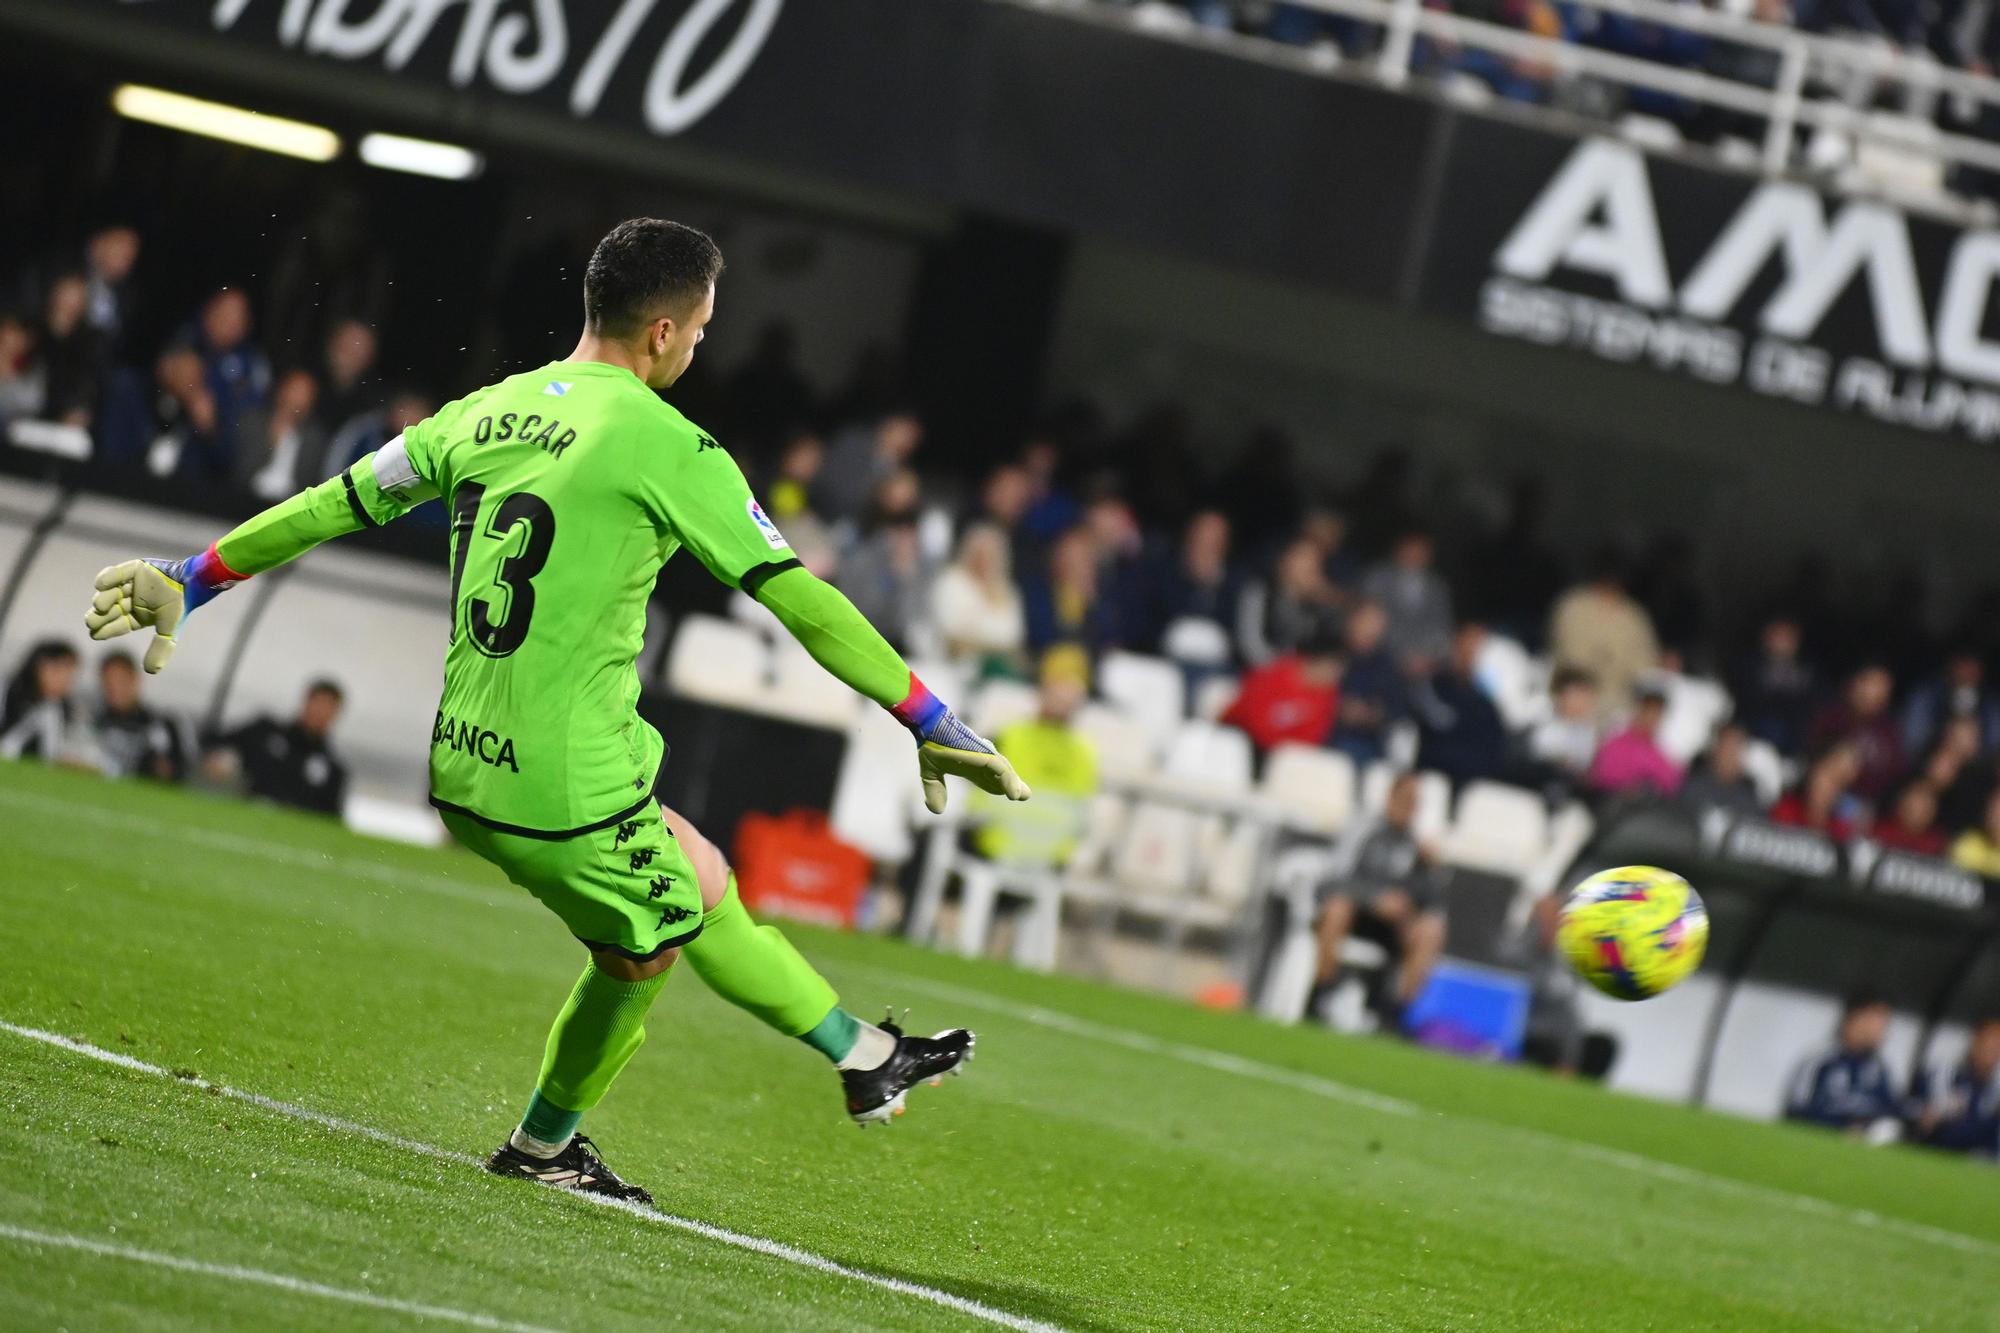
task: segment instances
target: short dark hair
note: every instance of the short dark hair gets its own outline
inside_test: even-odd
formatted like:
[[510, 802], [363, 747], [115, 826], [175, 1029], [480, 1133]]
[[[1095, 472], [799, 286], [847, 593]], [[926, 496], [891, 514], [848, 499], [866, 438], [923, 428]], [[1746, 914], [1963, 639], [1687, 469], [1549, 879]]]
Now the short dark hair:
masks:
[[590, 329], [618, 336], [628, 335], [663, 312], [682, 315], [708, 291], [723, 270], [723, 256], [714, 241], [701, 231], [676, 222], [654, 218], [634, 218], [618, 224], [596, 246], [584, 276], [585, 319]]
[[100, 662], [100, 673], [115, 667], [135, 672], [138, 666], [132, 654], [123, 650], [113, 650], [105, 654]]
[[344, 691], [338, 683], [328, 678], [320, 678], [310, 682], [306, 691], [307, 698], [317, 695], [329, 695], [337, 702], [344, 702]]

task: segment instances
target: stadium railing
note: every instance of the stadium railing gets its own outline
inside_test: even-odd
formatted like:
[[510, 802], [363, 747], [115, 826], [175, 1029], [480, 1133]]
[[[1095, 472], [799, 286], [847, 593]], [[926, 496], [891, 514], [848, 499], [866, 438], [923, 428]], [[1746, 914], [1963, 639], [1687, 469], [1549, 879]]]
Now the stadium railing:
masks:
[[[1419, 38], [1544, 67], [1551, 85], [1585, 76], [1751, 117], [1764, 125], [1754, 158], [1761, 171], [1775, 174], [1823, 159], [1800, 146], [1800, 132], [1812, 131], [1937, 163], [2000, 172], [2000, 144], [1940, 128], [1931, 119], [1943, 98], [1961, 103], [1968, 122], [1988, 108], [2000, 108], [2000, 80], [1947, 67], [1926, 51], [1903, 50], [1884, 42], [1808, 34], [1789, 27], [1724, 15], [1667, 0], [1567, 0], [1571, 7], [1637, 19], [1650, 24], [1773, 53], [1779, 62], [1772, 86], [1718, 72], [1657, 62], [1429, 8], [1420, 0], [1289, 0], [1302, 7], [1379, 26], [1385, 36], [1373, 55], [1340, 63], [1340, 69], [1394, 89], [1405, 89], [1419, 72]], [[1005, 0], [1040, 10], [1073, 11], [1152, 35], [1203, 43], [1312, 68], [1313, 56], [1268, 40], [1202, 28], [1190, 20], [1165, 19], [1161, 5], [1117, 6], [1101, 0]], [[1843, 189], [1868, 183], [1911, 202], [1938, 206], [1946, 202], [1942, 178], [1933, 192], [1890, 180], [1835, 180]], [[1545, 111], [1575, 121], [1579, 111], [1508, 103], [1525, 115]], [[1902, 114], [1882, 115], [1871, 108], [1892, 95]]]

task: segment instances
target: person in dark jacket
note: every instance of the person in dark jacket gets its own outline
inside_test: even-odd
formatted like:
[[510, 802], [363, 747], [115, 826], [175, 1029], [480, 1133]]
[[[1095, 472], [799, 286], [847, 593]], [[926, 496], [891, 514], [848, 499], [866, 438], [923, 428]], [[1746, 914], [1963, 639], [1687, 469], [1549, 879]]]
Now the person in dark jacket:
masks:
[[1484, 626], [1468, 621], [1453, 634], [1448, 661], [1412, 691], [1411, 708], [1421, 727], [1419, 767], [1444, 773], [1456, 789], [1473, 780], [1498, 778], [1508, 764], [1508, 736], [1496, 707], [1475, 679], [1476, 662], [1485, 639]]
[[99, 668], [100, 703], [93, 719], [98, 767], [110, 777], [143, 777], [176, 782], [186, 769], [180, 736], [172, 721], [146, 705], [140, 696], [140, 674], [131, 654], [117, 650], [102, 658]]
[[1880, 1052], [1893, 1013], [1886, 1000], [1866, 993], [1853, 995], [1844, 1006], [1833, 1047], [1802, 1062], [1793, 1076], [1784, 1105], [1784, 1118], [1860, 1134], [1880, 1121], [1899, 1119], [1902, 1110], [1888, 1067]]
[[2000, 1156], [2000, 1014], [1982, 1019], [1974, 1030], [1965, 1056], [1955, 1065], [1921, 1073], [1913, 1087], [1913, 1127], [1915, 1140], [1933, 1147], [1992, 1158]]
[[224, 736], [210, 758], [210, 776], [227, 778], [234, 770], [251, 796], [302, 809], [336, 816], [341, 812], [347, 785], [347, 769], [331, 750], [328, 737], [344, 703], [341, 688], [330, 680], [317, 680], [309, 686], [297, 717], [288, 723], [264, 716]]

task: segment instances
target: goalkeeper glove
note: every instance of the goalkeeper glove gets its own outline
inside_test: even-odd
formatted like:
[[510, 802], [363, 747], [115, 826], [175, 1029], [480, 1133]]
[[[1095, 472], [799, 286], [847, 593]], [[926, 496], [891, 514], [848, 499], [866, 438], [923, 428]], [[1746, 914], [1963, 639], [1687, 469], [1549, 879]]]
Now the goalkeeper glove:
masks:
[[213, 544], [202, 553], [176, 560], [149, 558], [130, 560], [101, 570], [95, 580], [96, 593], [85, 623], [94, 641], [114, 638], [144, 627], [156, 632], [142, 659], [145, 671], [154, 675], [164, 668], [177, 645], [179, 628], [194, 610], [234, 584], [250, 577], [231, 570]]
[[915, 736], [919, 746], [919, 765], [925, 804], [932, 813], [943, 813], [948, 801], [944, 777], [952, 774], [966, 779], [984, 791], [1020, 802], [1031, 798], [1030, 788], [1015, 772], [1010, 762], [996, 751], [992, 745], [958, 719], [954, 713], [912, 674], [909, 695], [890, 710]]

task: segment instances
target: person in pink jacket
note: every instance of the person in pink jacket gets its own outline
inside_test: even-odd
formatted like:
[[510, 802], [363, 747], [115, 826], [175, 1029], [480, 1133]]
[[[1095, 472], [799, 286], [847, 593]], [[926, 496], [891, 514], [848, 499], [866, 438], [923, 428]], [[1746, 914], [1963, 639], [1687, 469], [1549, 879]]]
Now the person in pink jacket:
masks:
[[1602, 742], [1589, 771], [1589, 784], [1594, 790], [1610, 796], [1650, 792], [1657, 795], [1672, 795], [1681, 785], [1684, 770], [1661, 749], [1657, 737], [1666, 706], [1665, 696], [1656, 686], [1642, 685], [1637, 694], [1635, 712], [1627, 727]]

